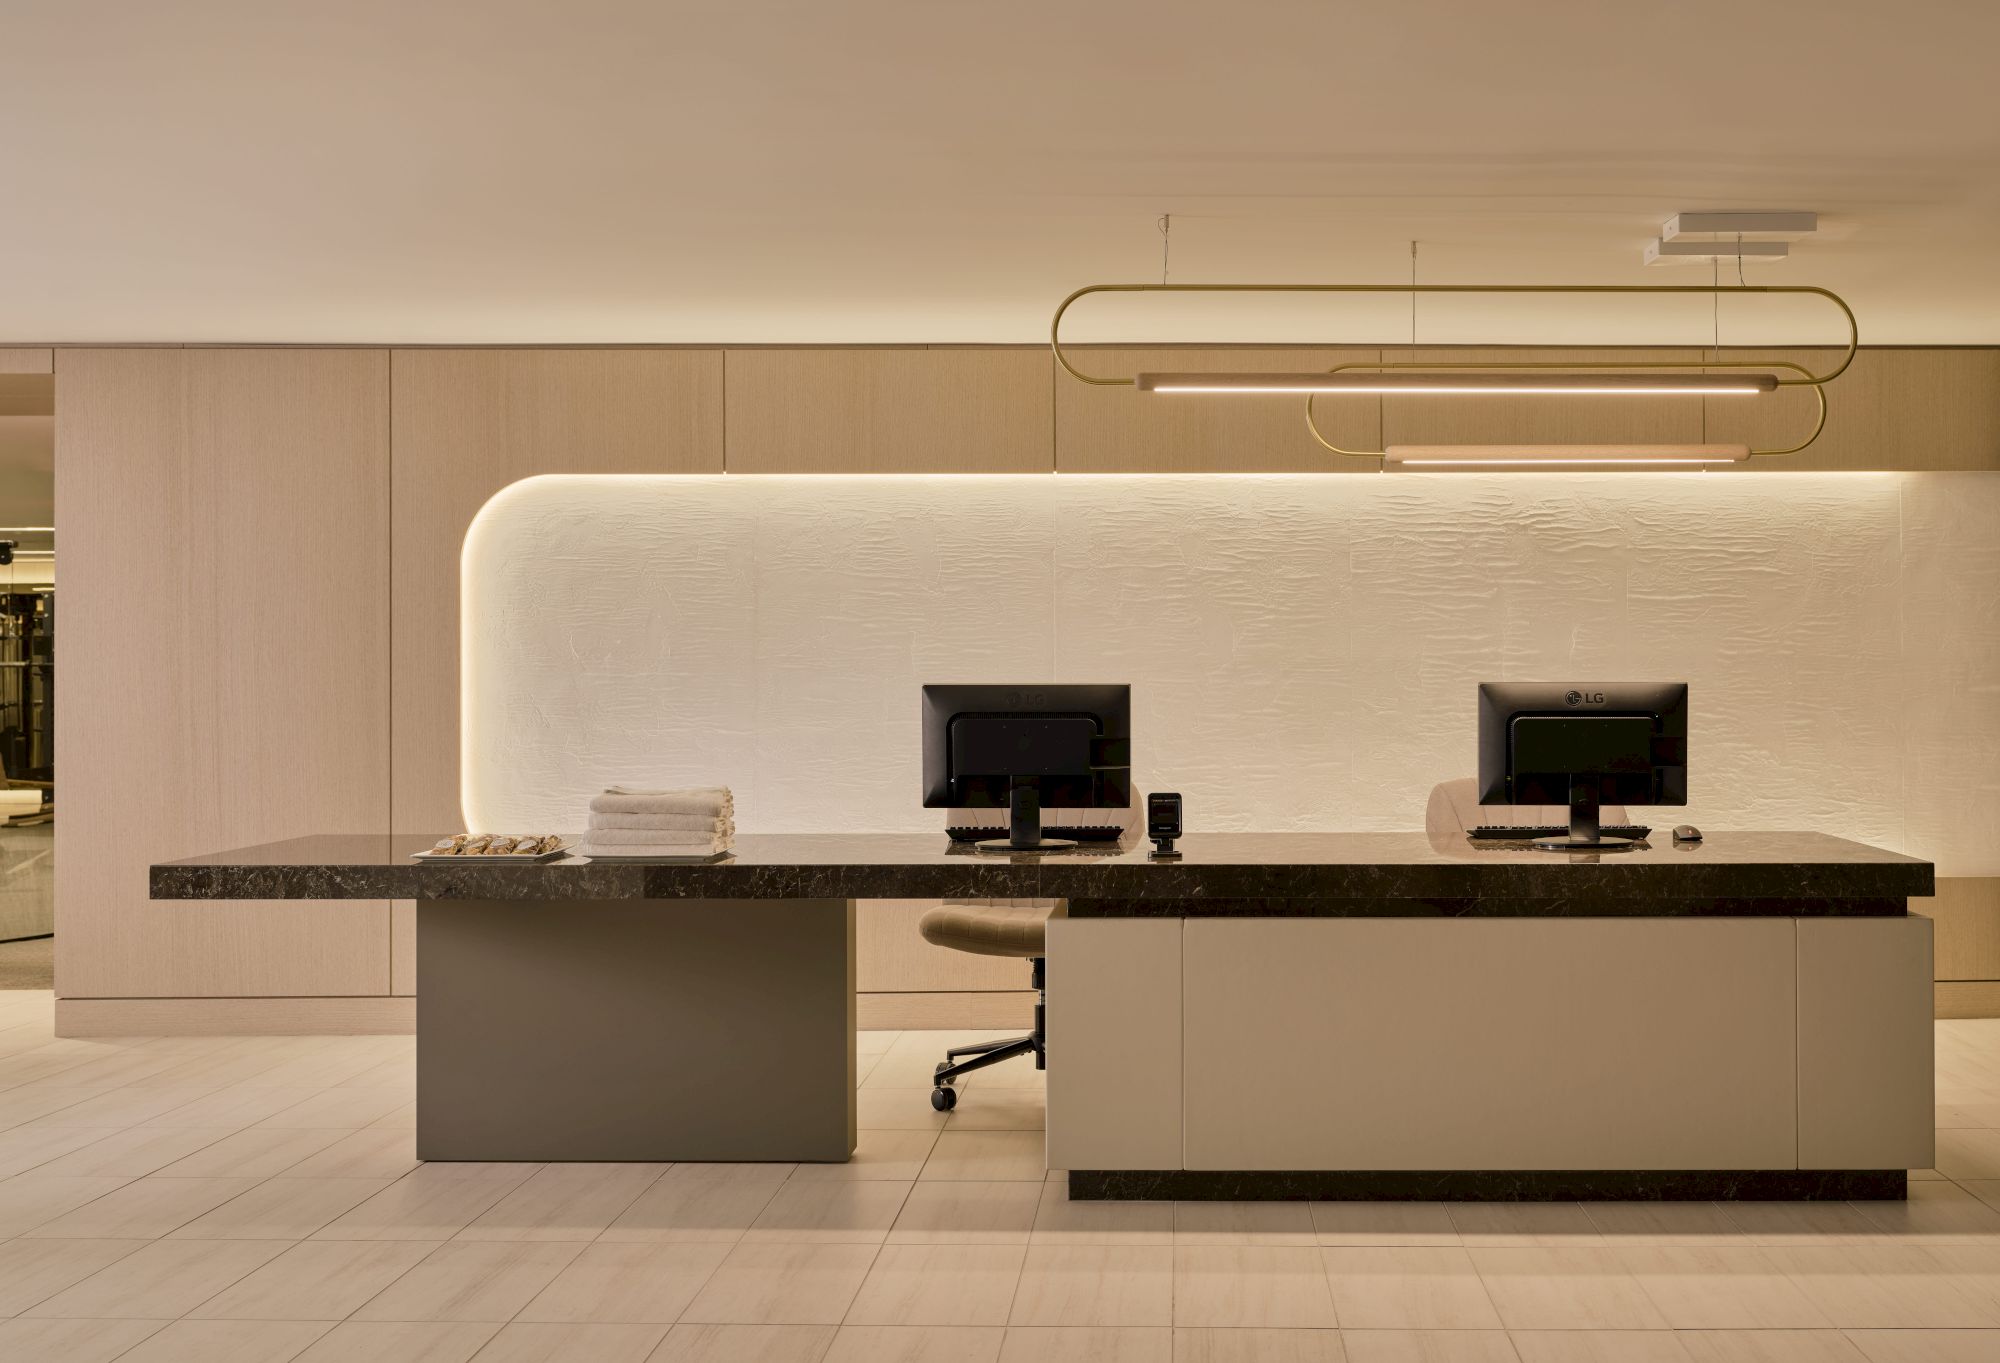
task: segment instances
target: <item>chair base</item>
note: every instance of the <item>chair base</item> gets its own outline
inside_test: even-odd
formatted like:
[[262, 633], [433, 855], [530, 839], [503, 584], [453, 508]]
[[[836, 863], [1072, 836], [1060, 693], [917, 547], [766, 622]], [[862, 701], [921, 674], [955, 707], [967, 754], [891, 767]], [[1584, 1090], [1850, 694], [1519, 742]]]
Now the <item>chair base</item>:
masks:
[[1046, 1070], [1045, 1003], [1045, 958], [1031, 958], [1032, 984], [1037, 993], [1034, 1015], [1034, 1030], [1029, 1035], [947, 1049], [947, 1060], [935, 1068], [932, 1104], [935, 1110], [950, 1111], [956, 1106], [957, 1095], [953, 1084], [956, 1078], [1018, 1056], [1033, 1054], [1037, 1070]]

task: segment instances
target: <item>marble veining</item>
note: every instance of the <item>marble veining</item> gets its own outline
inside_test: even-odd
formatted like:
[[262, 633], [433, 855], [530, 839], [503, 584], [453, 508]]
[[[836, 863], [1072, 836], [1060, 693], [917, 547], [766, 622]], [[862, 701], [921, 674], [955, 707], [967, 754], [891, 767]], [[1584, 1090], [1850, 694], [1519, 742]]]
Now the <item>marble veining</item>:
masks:
[[408, 856], [433, 841], [424, 836], [324, 835], [198, 857], [152, 867], [151, 890], [156, 899], [557, 899], [1054, 897], [1067, 899], [1072, 915], [1268, 916], [1274, 906], [1315, 915], [1496, 916], [1715, 915], [1802, 916], [1901, 913], [1905, 898], [1932, 892], [1933, 868], [1922, 860], [1812, 833], [1716, 834], [1697, 850], [1645, 846], [1617, 854], [1569, 855], [1486, 848], [1422, 834], [1354, 834], [1195, 834], [1184, 840], [1181, 861], [1152, 862], [1143, 845], [1100, 855], [988, 855], [953, 847], [940, 835], [745, 835], [728, 861], [697, 865], [603, 864], [579, 857], [544, 863], [416, 863]]

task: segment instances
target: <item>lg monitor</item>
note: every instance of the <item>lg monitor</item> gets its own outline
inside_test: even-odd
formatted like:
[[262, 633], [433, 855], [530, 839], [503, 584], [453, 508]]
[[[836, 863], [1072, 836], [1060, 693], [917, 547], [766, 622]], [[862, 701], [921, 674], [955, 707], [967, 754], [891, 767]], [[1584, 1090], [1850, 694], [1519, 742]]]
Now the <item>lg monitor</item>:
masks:
[[1131, 804], [1129, 685], [924, 685], [922, 692], [922, 760], [923, 802], [926, 807], [1008, 809], [1009, 838], [976, 844], [985, 851], [1050, 851], [1075, 846], [1069, 841], [1042, 837], [1042, 808], [1126, 808]]
[[1687, 788], [1687, 686], [1683, 683], [1570, 685], [1490, 682], [1479, 687], [1479, 797], [1482, 804], [1567, 805], [1569, 813], [1569, 836], [1538, 839], [1534, 845], [1549, 850], [1595, 850], [1631, 846], [1630, 839], [1600, 837], [1598, 815], [1601, 804], [1684, 806]]

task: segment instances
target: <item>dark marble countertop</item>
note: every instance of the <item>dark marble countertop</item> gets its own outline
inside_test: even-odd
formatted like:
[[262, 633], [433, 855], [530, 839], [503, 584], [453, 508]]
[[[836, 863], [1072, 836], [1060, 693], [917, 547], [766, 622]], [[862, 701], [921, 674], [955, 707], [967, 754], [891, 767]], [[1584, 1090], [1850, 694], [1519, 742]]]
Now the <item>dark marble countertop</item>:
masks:
[[419, 863], [408, 858], [436, 840], [423, 835], [320, 835], [153, 865], [149, 882], [154, 899], [549, 899], [1058, 897], [1068, 899], [1072, 915], [1339, 914], [1605, 915], [1902, 913], [1905, 898], [1933, 893], [1933, 867], [1929, 862], [1827, 835], [1797, 832], [1717, 832], [1698, 844], [1676, 846], [1664, 840], [1617, 853], [1548, 853], [1517, 845], [1480, 845], [1424, 833], [1211, 833], [1184, 837], [1179, 861], [1151, 862], [1147, 842], [1105, 851], [1000, 856], [953, 848], [941, 834], [741, 835], [730, 859], [708, 865], [608, 864], [577, 857], [542, 863]]

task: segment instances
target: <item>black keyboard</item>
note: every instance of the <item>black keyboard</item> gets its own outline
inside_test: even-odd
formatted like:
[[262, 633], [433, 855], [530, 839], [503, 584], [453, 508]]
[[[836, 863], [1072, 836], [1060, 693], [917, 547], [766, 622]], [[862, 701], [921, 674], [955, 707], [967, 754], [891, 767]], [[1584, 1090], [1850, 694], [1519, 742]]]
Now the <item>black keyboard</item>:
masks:
[[[1476, 840], [1515, 841], [1568, 836], [1569, 826], [1543, 826], [1481, 826], [1468, 830], [1468, 837]], [[1650, 826], [1634, 825], [1606, 825], [1599, 828], [1602, 836], [1632, 839], [1644, 839], [1651, 831]]]
[[[1120, 825], [1064, 825], [1044, 824], [1041, 836], [1046, 839], [1065, 839], [1082, 843], [1107, 843], [1119, 841], [1124, 831]], [[1007, 839], [1011, 834], [1007, 827], [951, 826], [946, 831], [954, 844]]]

